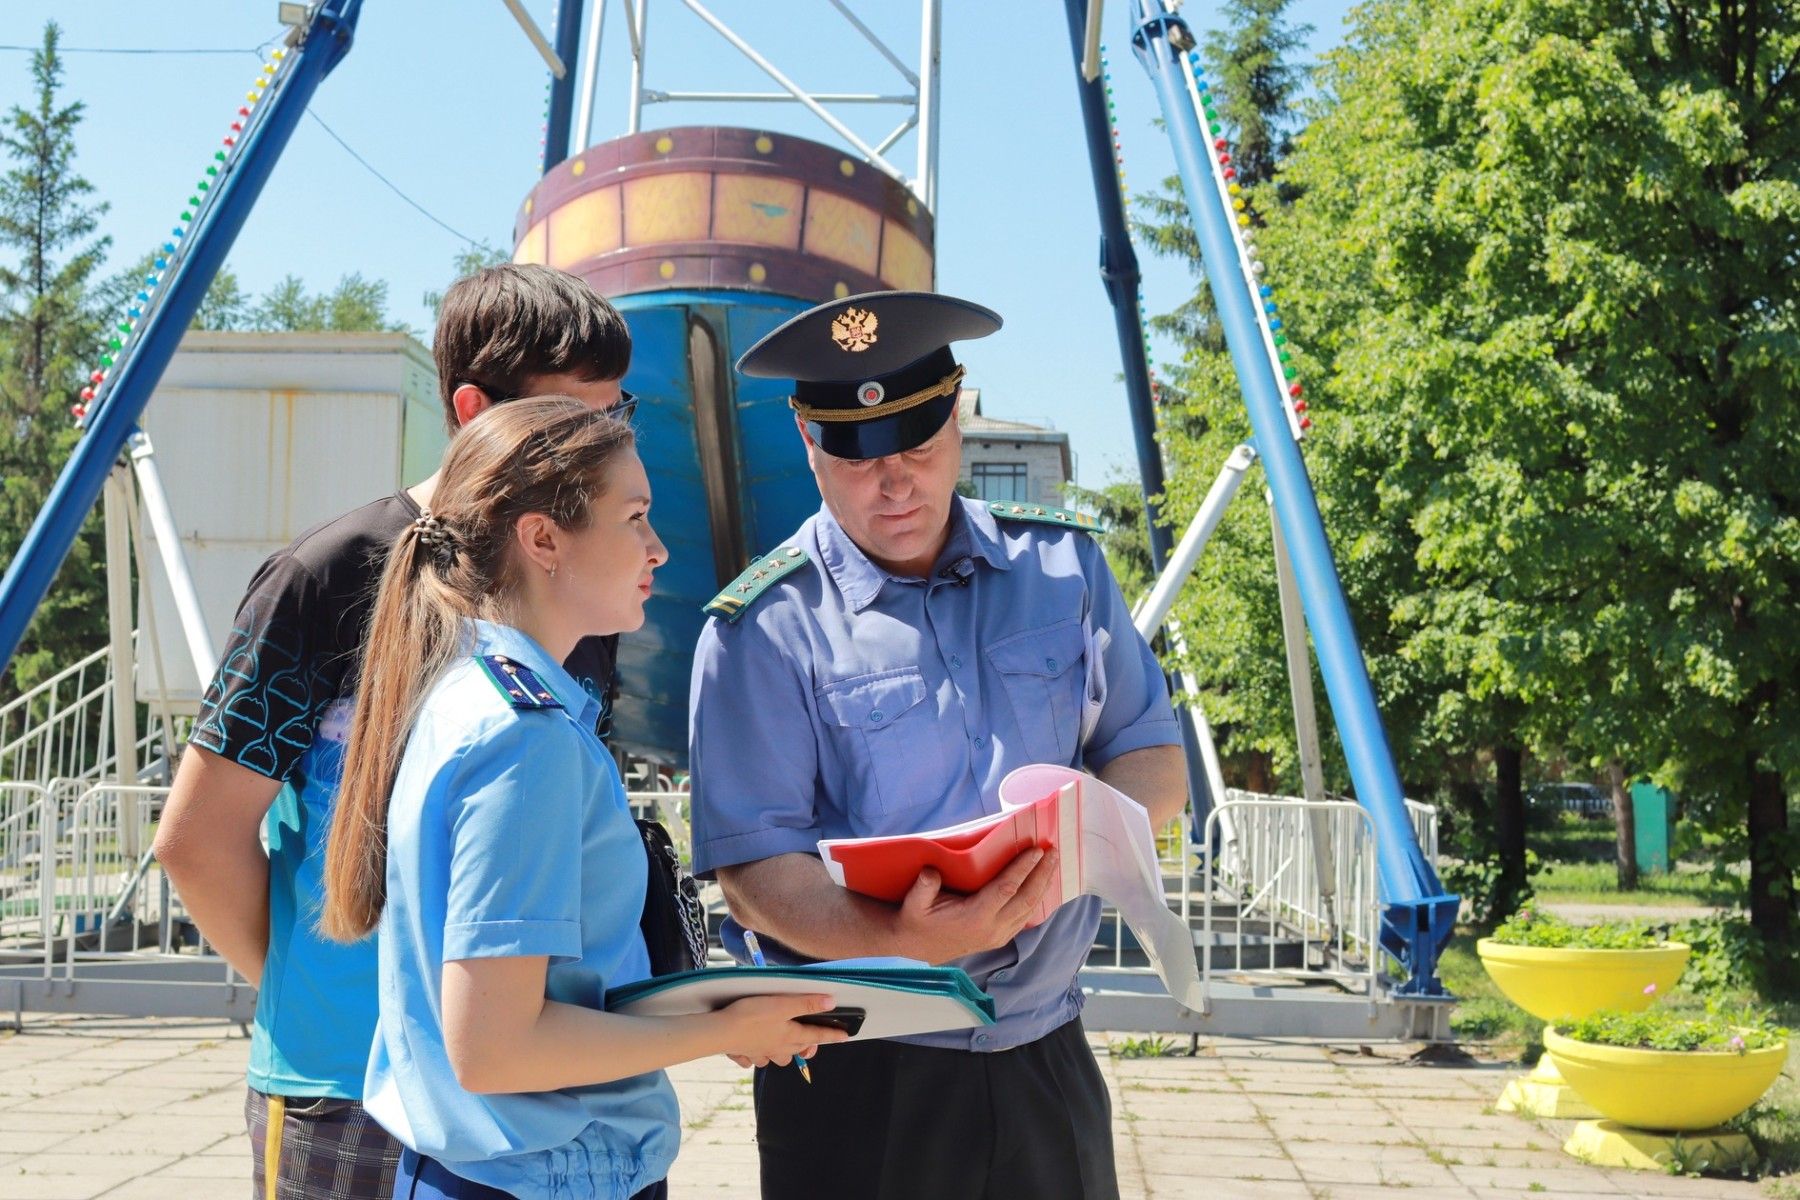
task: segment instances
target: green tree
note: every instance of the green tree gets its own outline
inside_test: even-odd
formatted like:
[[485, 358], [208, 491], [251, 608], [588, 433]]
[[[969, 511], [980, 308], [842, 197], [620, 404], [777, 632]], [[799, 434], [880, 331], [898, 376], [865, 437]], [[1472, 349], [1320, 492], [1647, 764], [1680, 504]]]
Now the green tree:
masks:
[[[488, 267], [511, 261], [510, 255], [483, 242], [469, 245], [453, 257], [452, 279], [461, 278]], [[442, 290], [426, 291], [422, 298], [423, 303], [431, 312], [435, 324], [443, 298]]]
[[385, 281], [363, 279], [359, 272], [343, 276], [331, 292], [309, 293], [300, 277], [289, 275], [279, 281], [259, 300], [250, 316], [251, 327], [265, 331], [286, 332], [316, 330], [350, 332], [409, 331], [406, 325], [391, 318], [386, 311], [388, 286]]
[[[103, 257], [108, 239], [95, 236], [104, 205], [88, 203], [93, 187], [72, 169], [82, 103], [61, 104], [60, 28], [52, 21], [31, 61], [36, 101], [12, 107], [0, 132], [0, 147], [11, 164], [0, 181], [0, 375], [0, 560], [11, 562], [78, 437], [69, 412], [82, 385], [82, 370], [96, 355], [103, 322], [86, 300], [87, 283]], [[10, 685], [18, 691], [105, 643], [105, 602], [96, 566], [103, 557], [98, 517], [92, 517], [84, 526], [13, 658]]]
[[249, 328], [253, 317], [253, 306], [248, 294], [244, 292], [236, 274], [228, 267], [221, 267], [210, 284], [191, 322], [191, 327], [198, 330], [219, 331], [243, 330]]
[[[1786, 814], [1800, 775], [1800, 642], [1790, 631], [1800, 594], [1800, 417], [1791, 401], [1800, 373], [1795, 245], [1800, 244], [1800, 118], [1794, 74], [1800, 31], [1792, 12], [1732, 4], [1574, 0], [1375, 0], [1358, 9], [1350, 42], [1330, 58], [1308, 126], [1279, 175], [1297, 194], [1289, 206], [1263, 204], [1265, 255], [1319, 420], [1306, 452], [1405, 779], [1493, 770], [1517, 778], [1508, 760], [1521, 749], [1675, 784], [1701, 820], [1738, 831], [1752, 862], [1751, 918], [1772, 946], [1792, 946], [1794, 842]], [[1190, 385], [1209, 423], [1235, 417]]]

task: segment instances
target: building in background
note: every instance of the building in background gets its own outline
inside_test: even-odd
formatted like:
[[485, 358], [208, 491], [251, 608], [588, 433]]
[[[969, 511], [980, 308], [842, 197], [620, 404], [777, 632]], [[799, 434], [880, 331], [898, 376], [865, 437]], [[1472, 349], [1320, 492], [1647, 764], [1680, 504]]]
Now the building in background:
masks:
[[958, 420], [963, 432], [963, 461], [961, 481], [969, 493], [982, 500], [1065, 506], [1065, 488], [1072, 478], [1072, 457], [1067, 433], [1036, 424], [992, 418], [981, 413], [979, 388], [963, 388], [958, 399]]

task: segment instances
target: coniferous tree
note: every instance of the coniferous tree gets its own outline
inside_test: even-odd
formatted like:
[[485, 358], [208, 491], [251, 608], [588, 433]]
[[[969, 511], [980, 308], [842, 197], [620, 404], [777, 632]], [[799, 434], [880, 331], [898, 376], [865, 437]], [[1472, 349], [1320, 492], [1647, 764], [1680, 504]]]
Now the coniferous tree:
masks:
[[[60, 30], [52, 21], [30, 63], [36, 94], [32, 105], [14, 105], [0, 128], [0, 148], [9, 164], [0, 179], [0, 560], [10, 563], [68, 457], [77, 436], [69, 410], [84, 383], [80, 374], [97, 354], [104, 316], [89, 303], [89, 282], [103, 258], [108, 240], [95, 234], [106, 205], [89, 203], [93, 187], [73, 170], [75, 135], [85, 108], [80, 102], [61, 104]], [[106, 635], [104, 589], [96, 565], [104, 558], [98, 515], [89, 518], [22, 641], [0, 694], [9, 696], [104, 644]]]

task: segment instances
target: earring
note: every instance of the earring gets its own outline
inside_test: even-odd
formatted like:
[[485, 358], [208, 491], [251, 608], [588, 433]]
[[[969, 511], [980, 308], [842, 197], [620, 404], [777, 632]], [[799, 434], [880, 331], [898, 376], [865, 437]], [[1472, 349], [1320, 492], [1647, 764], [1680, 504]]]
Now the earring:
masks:
[[558, 569], [556, 565], [552, 565], [549, 569], [549, 578], [554, 581]]

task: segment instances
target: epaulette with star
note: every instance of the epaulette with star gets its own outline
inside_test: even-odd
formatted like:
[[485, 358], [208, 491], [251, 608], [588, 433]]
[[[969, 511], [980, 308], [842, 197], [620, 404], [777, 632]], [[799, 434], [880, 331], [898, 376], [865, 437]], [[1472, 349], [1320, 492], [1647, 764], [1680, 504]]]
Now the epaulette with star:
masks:
[[1084, 530], [1091, 533], [1106, 533], [1105, 527], [1096, 517], [1067, 508], [1049, 508], [1039, 505], [1030, 505], [1015, 503], [996, 502], [988, 504], [990, 511], [996, 518], [1005, 520], [1040, 523]]
[[529, 668], [501, 654], [477, 656], [484, 673], [514, 709], [560, 709], [565, 707]]
[[731, 623], [735, 622], [749, 606], [775, 582], [809, 561], [809, 556], [798, 547], [786, 546], [757, 558], [735, 579], [703, 607], [703, 611]]

